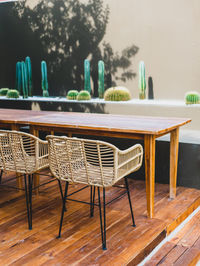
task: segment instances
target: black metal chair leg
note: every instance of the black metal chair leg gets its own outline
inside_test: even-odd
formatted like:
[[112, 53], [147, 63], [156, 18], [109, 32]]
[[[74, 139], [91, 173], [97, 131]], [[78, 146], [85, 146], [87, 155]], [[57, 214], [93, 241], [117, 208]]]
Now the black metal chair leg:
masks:
[[[62, 203], [64, 198], [61, 184], [61, 181], [58, 179], [57, 178], [58, 182], [60, 191], [62, 201]], [[67, 211], [66, 204], [66, 200], [65, 202], [65, 207], [64, 211]]]
[[104, 242], [103, 249], [106, 250], [107, 249], [106, 246], [106, 211], [105, 196], [105, 188], [103, 188], [103, 203], [104, 217]]
[[94, 210], [95, 196], [95, 185], [93, 188], [91, 185], [90, 190], [90, 217], [93, 217], [94, 215]]
[[63, 203], [62, 206], [63, 204], [62, 209], [60, 222], [59, 233], [57, 238], [60, 238], [61, 236], [62, 225], [64, 216], [65, 208], [65, 203], [67, 195], [68, 187], [68, 182], [66, 182], [65, 191], [62, 203]]
[[33, 175], [28, 175], [29, 183], [29, 209], [30, 207], [29, 212], [30, 221], [29, 224], [29, 228], [31, 231], [32, 227], [32, 187], [33, 179]]
[[0, 185], [2, 183], [2, 179], [3, 171], [2, 169], [0, 172]]
[[30, 228], [30, 220], [29, 205], [29, 201], [28, 192], [27, 185], [26, 174], [24, 174], [24, 179], [25, 193], [26, 200], [27, 212], [28, 224], [29, 230]]
[[99, 207], [100, 223], [101, 231], [102, 245], [102, 249], [104, 250], [108, 249], [106, 247], [106, 226], [105, 211], [105, 190], [103, 187], [103, 208], [104, 212], [103, 214], [104, 220], [104, 224], [103, 226], [102, 217], [101, 204], [100, 193], [100, 189], [98, 186], [98, 195]]
[[136, 227], [135, 221], [134, 218], [134, 214], [133, 213], [131, 200], [130, 195], [129, 186], [128, 181], [126, 176], [124, 179], [125, 181], [126, 189], [128, 197], [129, 203], [131, 214], [133, 225], [131, 226]]

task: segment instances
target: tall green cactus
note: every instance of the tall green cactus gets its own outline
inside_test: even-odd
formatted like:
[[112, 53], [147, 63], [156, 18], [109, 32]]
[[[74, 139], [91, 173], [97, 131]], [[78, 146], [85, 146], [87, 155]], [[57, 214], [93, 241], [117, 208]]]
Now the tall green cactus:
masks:
[[27, 73], [26, 69], [25, 62], [22, 61], [21, 64], [22, 81], [22, 86], [23, 98], [28, 98], [28, 84]]
[[22, 79], [21, 66], [21, 62], [17, 62], [16, 65], [16, 80], [15, 89], [18, 90], [19, 94], [23, 93], [22, 92]]
[[31, 96], [32, 96], [32, 74], [31, 61], [29, 56], [27, 56], [25, 60], [26, 70], [27, 75], [28, 89], [28, 95]]
[[42, 83], [43, 97], [49, 97], [48, 87], [47, 72], [47, 66], [45, 61], [42, 61], [41, 64], [41, 69], [42, 79]]
[[85, 59], [84, 62], [84, 90], [89, 91], [87, 92], [91, 93], [91, 89], [90, 76], [90, 64], [89, 60]]
[[101, 59], [98, 63], [98, 90], [99, 98], [104, 98], [104, 63]]
[[146, 97], [146, 87], [145, 72], [145, 66], [143, 61], [140, 61], [139, 66], [139, 98], [141, 99], [145, 99]]

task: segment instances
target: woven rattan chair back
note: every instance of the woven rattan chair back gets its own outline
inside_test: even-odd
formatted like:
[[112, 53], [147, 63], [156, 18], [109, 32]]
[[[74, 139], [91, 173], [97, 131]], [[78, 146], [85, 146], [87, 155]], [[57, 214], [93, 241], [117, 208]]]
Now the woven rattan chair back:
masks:
[[[133, 171], [133, 166], [136, 170], [141, 166], [142, 160], [142, 154], [135, 149], [131, 154], [132, 158], [127, 163], [127, 158], [126, 154], [119, 154], [118, 148], [113, 145], [103, 141], [90, 140], [77, 138], [60, 137], [52, 136], [46, 136], [49, 144], [49, 165], [53, 175], [59, 179], [66, 181], [80, 183], [102, 187], [106, 187], [111, 186], [124, 176], [129, 172]], [[141, 149], [140, 144], [137, 149]], [[136, 156], [134, 158], [134, 152]]]
[[22, 132], [14, 131], [0, 130], [0, 167], [5, 171], [13, 171], [19, 173], [27, 174], [31, 174], [43, 168], [48, 167], [48, 156], [47, 145], [39, 144], [38, 138], [33, 136], [33, 135]]

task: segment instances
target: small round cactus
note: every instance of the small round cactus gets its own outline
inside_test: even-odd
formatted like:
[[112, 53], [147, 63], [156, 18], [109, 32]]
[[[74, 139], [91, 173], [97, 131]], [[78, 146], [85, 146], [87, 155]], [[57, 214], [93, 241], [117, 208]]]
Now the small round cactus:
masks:
[[78, 95], [77, 98], [77, 100], [90, 100], [91, 98], [91, 96], [89, 92], [85, 90], [81, 90]]
[[18, 90], [8, 90], [6, 97], [9, 98], [19, 98], [19, 94]]
[[6, 96], [8, 91], [10, 90], [7, 88], [1, 88], [0, 91], [0, 96]]
[[70, 100], [76, 100], [78, 95], [78, 91], [76, 90], [69, 90], [67, 94], [67, 99]]
[[127, 101], [131, 99], [131, 95], [129, 90], [127, 88], [123, 87], [112, 87], [110, 88], [105, 91], [104, 98], [105, 101]]
[[190, 92], [186, 93], [185, 98], [185, 103], [188, 104], [196, 104], [200, 103], [200, 96], [198, 92], [194, 91], [192, 92]]

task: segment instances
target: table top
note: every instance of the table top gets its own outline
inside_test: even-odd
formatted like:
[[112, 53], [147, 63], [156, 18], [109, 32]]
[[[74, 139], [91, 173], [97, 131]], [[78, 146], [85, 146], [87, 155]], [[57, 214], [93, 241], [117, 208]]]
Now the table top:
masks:
[[100, 114], [92, 113], [61, 112], [55, 111], [33, 111], [29, 110], [9, 109], [0, 109], [0, 123], [7, 124], [14, 123], [24, 125], [31, 125], [46, 126], [51, 127], [53, 126], [63, 128], [74, 129], [106, 131], [115, 132], [125, 133], [148, 134], [161, 135], [169, 132], [176, 128], [191, 122], [191, 119], [186, 118], [166, 117], [137, 116], [129, 115]]

